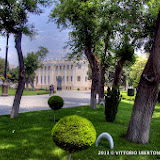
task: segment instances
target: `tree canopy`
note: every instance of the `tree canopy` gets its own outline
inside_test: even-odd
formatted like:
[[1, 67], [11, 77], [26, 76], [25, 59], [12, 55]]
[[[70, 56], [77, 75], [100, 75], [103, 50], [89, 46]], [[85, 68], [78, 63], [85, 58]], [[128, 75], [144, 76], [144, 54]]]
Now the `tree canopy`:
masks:
[[28, 90], [28, 84], [29, 82], [32, 86], [34, 90], [34, 83], [33, 83], [35, 76], [35, 72], [38, 68], [42, 67], [42, 64], [39, 62], [45, 58], [48, 52], [48, 49], [44, 47], [40, 46], [38, 51], [34, 53], [35, 52], [28, 53], [26, 57], [24, 57], [24, 64], [26, 76], [26, 80], [27, 88]]
[[136, 61], [132, 67], [131, 68], [130, 75], [129, 73], [133, 86], [133, 87], [137, 88], [138, 85], [140, 81], [140, 78], [145, 67], [147, 60], [147, 58], [138, 57]]

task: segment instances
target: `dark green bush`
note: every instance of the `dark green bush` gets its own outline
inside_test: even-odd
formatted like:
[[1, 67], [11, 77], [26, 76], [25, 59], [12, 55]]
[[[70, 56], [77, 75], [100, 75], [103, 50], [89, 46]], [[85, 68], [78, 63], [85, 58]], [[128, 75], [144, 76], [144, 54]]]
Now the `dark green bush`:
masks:
[[70, 152], [70, 153], [81, 150], [89, 148], [91, 145], [95, 143], [96, 139], [96, 131], [93, 125], [88, 119], [75, 115], [70, 115], [72, 116], [68, 116], [61, 119], [56, 123], [52, 130], [52, 134], [53, 140], [54, 141], [56, 145], [65, 150]]
[[51, 109], [55, 110], [59, 110], [60, 109], [63, 107], [64, 103], [63, 99], [59, 96], [53, 96], [49, 98], [48, 103]]
[[118, 89], [112, 88], [112, 90], [109, 89], [111, 88], [108, 88], [107, 93], [105, 97], [105, 115], [106, 121], [111, 122], [113, 122], [115, 120], [116, 114], [118, 110], [118, 106], [121, 99], [120, 93]]

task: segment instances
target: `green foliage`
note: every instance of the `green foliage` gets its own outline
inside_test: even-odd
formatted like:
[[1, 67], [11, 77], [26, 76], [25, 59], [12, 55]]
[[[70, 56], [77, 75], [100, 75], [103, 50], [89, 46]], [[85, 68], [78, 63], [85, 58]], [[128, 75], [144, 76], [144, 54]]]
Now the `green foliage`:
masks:
[[38, 51], [35, 53], [34, 52], [28, 53], [26, 57], [24, 57], [25, 71], [27, 76], [30, 75], [32, 75], [35, 71], [36, 70], [41, 67], [42, 67], [40, 63], [40, 61], [44, 59], [46, 56], [48, 52], [48, 49], [44, 47], [40, 46]]
[[133, 45], [131, 44], [129, 44], [130, 39], [126, 36], [125, 36], [123, 44], [121, 44], [118, 48], [117, 50], [116, 48], [116, 53], [118, 58], [119, 57], [125, 60], [126, 61], [132, 62], [133, 61], [134, 62], [135, 61], [134, 50]]
[[[150, 52], [152, 47], [154, 37], [155, 33], [156, 26], [156, 22], [159, 10], [160, 2], [159, 0], [150, 0], [145, 4], [148, 6], [145, 10], [146, 12], [144, 14], [144, 18], [143, 18], [141, 23], [144, 25], [141, 25], [141, 34], [140, 32], [139, 36], [141, 40], [144, 44], [144, 48], [146, 52]], [[146, 37], [147, 35], [147, 37], [144, 42], [143, 40], [145, 36]]]
[[140, 78], [146, 64], [147, 60], [146, 58], [139, 57], [136, 61], [134, 65], [131, 67], [130, 76], [132, 83], [135, 89], [136, 87], [137, 89], [138, 83], [139, 85]]
[[110, 88], [108, 88], [107, 93], [105, 97], [105, 115], [106, 121], [111, 122], [113, 122], [115, 119], [116, 115], [118, 111], [118, 107], [120, 100], [121, 102], [121, 98], [120, 94], [119, 89], [114, 88], [113, 87], [111, 91]]
[[[43, 65], [39, 62], [45, 58], [48, 52], [48, 49], [44, 47], [40, 46], [38, 51], [35, 54], [34, 52], [28, 53], [26, 57], [24, 57], [24, 65], [26, 77], [26, 82], [28, 83], [30, 83], [35, 84], [33, 83], [35, 76], [35, 72], [37, 69], [42, 67]], [[33, 88], [33, 85], [32, 86]]]
[[19, 1], [15, 0], [1, 0], [0, 3], [0, 33], [3, 35], [12, 33], [16, 35], [18, 33], [22, 33], [26, 35], [31, 37], [35, 35], [36, 34], [34, 26], [28, 24], [28, 13], [40, 14], [43, 10], [39, 7], [41, 6], [39, 5], [44, 6], [48, 5], [51, 1], [49, 0], [48, 1], [44, 0], [23, 0]]
[[14, 82], [18, 82], [19, 78], [19, 67], [15, 67], [17, 68], [10, 69], [9, 72], [11, 75], [11, 77], [9, 78], [12, 82], [16, 83]]
[[62, 108], [64, 104], [64, 100], [59, 96], [53, 96], [48, 99], [48, 103], [51, 109], [56, 110], [58, 110]]
[[129, 96], [127, 95], [127, 91], [121, 91], [120, 94], [121, 94], [121, 98], [122, 100], [126, 100], [130, 101], [130, 100], [134, 101], [135, 99], [136, 92], [134, 96]]
[[4, 76], [4, 72], [5, 64], [5, 60], [6, 59], [0, 58], [0, 76]]
[[56, 123], [52, 130], [52, 134], [53, 140], [54, 141], [56, 145], [65, 150], [71, 152], [69, 153], [89, 148], [92, 144], [94, 144], [96, 140], [96, 131], [93, 125], [88, 119], [75, 115], [70, 115], [72, 116], [68, 116], [61, 119]]

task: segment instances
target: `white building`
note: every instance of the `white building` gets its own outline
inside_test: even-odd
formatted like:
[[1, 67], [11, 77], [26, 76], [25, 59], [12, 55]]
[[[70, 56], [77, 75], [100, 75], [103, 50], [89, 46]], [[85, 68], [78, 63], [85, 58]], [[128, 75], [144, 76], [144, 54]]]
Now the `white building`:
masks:
[[72, 61], [67, 61], [63, 59], [58, 59], [60, 60], [48, 60], [42, 61], [43, 67], [44, 68], [39, 68], [36, 72], [35, 84], [35, 88], [49, 88], [49, 86], [53, 84], [55, 89], [57, 89], [58, 86], [58, 89], [67, 90], [90, 90], [91, 88], [91, 82], [88, 78], [87, 71], [88, 73], [88, 63], [86, 60], [82, 60], [75, 63]]

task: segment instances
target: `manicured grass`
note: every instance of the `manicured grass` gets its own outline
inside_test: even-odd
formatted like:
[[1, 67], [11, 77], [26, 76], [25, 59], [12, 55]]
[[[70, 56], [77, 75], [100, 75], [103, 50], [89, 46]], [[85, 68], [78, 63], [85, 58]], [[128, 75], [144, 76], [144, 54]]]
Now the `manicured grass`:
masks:
[[[121, 90], [120, 93], [122, 101], [123, 100], [134, 101], [135, 98], [136, 93], [135, 91], [134, 95], [135, 94], [134, 96], [128, 96], [127, 91]], [[105, 89], [104, 93], [106, 94], [107, 92]]]
[[134, 101], [135, 98], [136, 93], [134, 93], [135, 95], [133, 96], [128, 96], [127, 91], [123, 91], [123, 89], [120, 93], [122, 97], [121, 99], [127, 100], [130, 101]]
[[[36, 95], [45, 94], [49, 94], [49, 91], [43, 90], [34, 90], [36, 91], [28, 90], [24, 90], [23, 92], [23, 96], [28, 95]], [[11, 96], [15, 96], [16, 90], [17, 89], [8, 88], [8, 95]], [[2, 87], [0, 87], [0, 96], [2, 93]]]
[[[0, 159], [3, 160], [61, 160], [67, 160], [68, 153], [59, 148], [53, 143], [51, 135], [51, 130], [55, 123], [52, 122], [53, 116], [53, 110], [47, 110], [45, 111], [31, 112], [19, 114], [19, 118], [9, 119], [9, 115], [0, 116]], [[115, 146], [113, 151], [127, 150], [128, 151], [137, 151], [152, 150], [160, 151], [160, 126], [159, 128], [160, 120], [159, 116], [160, 110], [160, 106], [158, 103], [155, 109], [152, 121], [150, 133], [150, 140], [149, 144], [143, 145], [130, 142], [125, 140], [123, 137], [125, 135], [129, 122], [133, 105], [133, 101], [130, 102], [126, 101], [122, 101], [119, 106], [119, 110], [116, 119], [114, 123], [110, 123], [105, 121], [104, 110], [103, 106], [98, 108], [99, 109], [93, 110], [88, 106], [62, 109], [56, 112], [56, 119], [58, 120], [63, 117], [69, 115], [74, 115], [74, 114], [85, 117], [91, 121], [95, 127], [97, 132], [97, 136], [103, 132], [107, 132], [111, 134], [114, 140]], [[98, 147], [92, 146], [91, 148], [72, 154], [72, 160], [107, 160], [105, 159], [114, 160], [156, 160], [160, 159], [160, 155], [129, 155], [131, 156], [123, 155], [98, 155], [99, 151], [110, 151], [108, 141], [103, 138]]]

